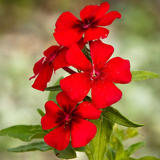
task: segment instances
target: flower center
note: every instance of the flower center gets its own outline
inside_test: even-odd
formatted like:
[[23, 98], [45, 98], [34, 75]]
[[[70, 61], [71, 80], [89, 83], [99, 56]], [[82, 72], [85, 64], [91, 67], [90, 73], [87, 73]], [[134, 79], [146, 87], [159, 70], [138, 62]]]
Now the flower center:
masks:
[[93, 71], [91, 74], [91, 77], [94, 78], [98, 78], [99, 74], [100, 73], [94, 70]]
[[72, 118], [71, 115], [67, 114], [66, 113], [65, 119], [67, 124]]
[[91, 23], [91, 21], [87, 19], [84, 19], [84, 21], [82, 25], [83, 29], [84, 27], [85, 29], [90, 27]]

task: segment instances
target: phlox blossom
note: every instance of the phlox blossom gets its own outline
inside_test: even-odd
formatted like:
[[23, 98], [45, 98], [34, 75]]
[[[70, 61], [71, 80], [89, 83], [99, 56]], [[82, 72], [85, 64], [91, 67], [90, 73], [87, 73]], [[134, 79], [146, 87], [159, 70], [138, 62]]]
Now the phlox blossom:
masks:
[[[68, 49], [67, 47], [63, 46], [54, 45], [48, 48], [48, 49], [44, 51], [44, 57], [43, 57], [38, 61], [35, 64], [33, 69], [34, 75], [35, 76], [30, 77], [29, 81], [30, 80], [36, 77], [36, 78], [32, 86], [34, 88], [41, 91], [44, 91], [47, 86], [47, 84], [50, 80], [54, 69], [54, 73], [57, 69], [64, 67], [69, 66], [68, 62], [66, 60], [66, 52]], [[83, 38], [81, 38], [77, 43], [80, 48], [82, 49], [84, 47], [85, 43], [83, 43]]]
[[105, 38], [107, 37], [109, 32], [108, 29], [99, 26], [107, 26], [111, 24], [116, 18], [121, 18], [121, 14], [119, 12], [115, 11], [108, 12], [109, 8], [109, 3], [105, 2], [99, 5], [89, 5], [85, 7], [81, 10], [80, 15], [81, 20], [80, 20], [73, 15], [73, 14], [69, 12], [65, 12], [61, 14], [56, 23], [55, 33], [53, 34], [56, 40], [60, 45], [69, 46], [74, 43], [75, 43], [79, 40], [80, 40], [84, 33], [84, 42], [93, 40], [101, 38]]
[[61, 92], [57, 95], [56, 99], [59, 105], [59, 106], [55, 103], [53, 101], [49, 101], [45, 103], [46, 114], [41, 118], [42, 129], [46, 130], [50, 129], [54, 129], [44, 136], [44, 140], [48, 145], [53, 147], [57, 149], [57, 150], [61, 150], [65, 149], [68, 145], [71, 140], [71, 143], [72, 147], [76, 148], [78, 147], [82, 147], [89, 143], [94, 137], [97, 131], [96, 126], [92, 123], [85, 119], [97, 119], [100, 117], [101, 111], [97, 109], [93, 106], [91, 102], [85, 102], [85, 101], [81, 103], [77, 106], [77, 102], [71, 100], [64, 92]]
[[104, 108], [113, 104], [117, 102], [121, 99], [122, 95], [122, 92], [116, 87], [115, 83], [119, 83], [123, 84], [131, 82], [130, 62], [127, 60], [123, 59], [119, 57], [115, 57], [109, 60], [114, 50], [114, 48], [110, 45], [102, 43], [99, 39], [90, 43], [90, 51], [92, 59], [92, 63], [87, 59], [83, 53], [76, 44], [73, 44], [67, 52], [66, 59], [69, 64], [77, 69], [83, 71], [80, 73], [75, 73], [61, 80], [60, 83], [62, 90], [73, 100], [78, 102], [83, 100], [90, 90], [91, 88], [91, 94], [93, 105], [97, 108]]

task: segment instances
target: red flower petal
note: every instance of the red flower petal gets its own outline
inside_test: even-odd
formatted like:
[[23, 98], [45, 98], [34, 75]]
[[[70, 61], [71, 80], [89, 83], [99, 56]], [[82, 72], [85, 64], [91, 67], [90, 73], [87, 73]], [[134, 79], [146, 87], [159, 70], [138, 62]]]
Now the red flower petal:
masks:
[[51, 129], [57, 126], [59, 124], [55, 121], [57, 121], [57, 117], [59, 117], [58, 113], [60, 112], [64, 112], [58, 107], [57, 103], [56, 105], [53, 101], [49, 101], [45, 103], [45, 107], [46, 111], [45, 117], [44, 115], [41, 120], [42, 129], [47, 130], [47, 129]]
[[97, 108], [105, 108], [117, 102], [121, 99], [122, 95], [122, 93], [113, 83], [108, 81], [104, 81], [98, 80], [99, 81], [94, 81], [93, 83], [91, 92], [93, 105]]
[[[72, 111], [72, 109], [76, 106], [77, 102], [71, 100], [65, 93], [66, 92], [61, 91], [63, 92], [61, 92], [57, 95], [56, 99], [60, 107], [63, 109], [66, 108], [64, 109], [68, 108], [69, 109], [66, 109]], [[67, 107], [71, 107], [69, 108]]]
[[74, 67], [80, 70], [85, 71], [90, 71], [92, 69], [92, 65], [89, 60], [88, 60], [80, 49], [77, 44], [73, 44], [69, 49], [67, 52], [67, 54], [66, 58], [68, 63]]
[[70, 140], [70, 130], [65, 128], [64, 125], [60, 125], [62, 126], [59, 126], [52, 131], [47, 134], [44, 138], [45, 143], [52, 147], [56, 148], [56, 149], [61, 151], [61, 150], [65, 149], [68, 145]]
[[98, 39], [102, 38], [102, 39], [107, 37], [109, 33], [109, 30], [105, 28], [92, 26], [90, 27], [86, 30], [84, 38], [84, 42]]
[[56, 23], [56, 26], [55, 33], [53, 34], [55, 38], [58, 43], [58, 44], [63, 45], [68, 47], [72, 44], [75, 43], [80, 40], [83, 34], [83, 32], [79, 32], [79, 27], [72, 27], [74, 26], [78, 23], [76, 22], [79, 21], [72, 13], [68, 12], [64, 12], [58, 19]]
[[94, 137], [97, 131], [97, 130], [96, 126], [92, 123], [88, 121], [82, 119], [78, 119], [78, 118], [74, 121], [72, 121], [73, 124], [71, 132], [71, 143], [74, 148], [82, 147], [88, 144]]
[[59, 123], [56, 123], [56, 121], [57, 119], [53, 117], [46, 115], [44, 115], [41, 119], [41, 121], [42, 129], [45, 130], [51, 129], [57, 126]]
[[57, 32], [58, 31], [62, 31], [71, 29], [72, 27], [78, 20], [72, 13], [68, 12], [64, 12], [64, 14], [63, 12], [57, 20], [56, 25], [55, 23], [56, 28], [55, 31]]
[[99, 40], [95, 41], [90, 43], [90, 49], [91, 55], [93, 62], [94, 65], [96, 69], [100, 69], [108, 60], [111, 56], [114, 50], [114, 48], [110, 45], [106, 45], [108, 44], [103, 43]]
[[79, 32], [79, 29], [75, 28], [76, 29], [70, 29], [62, 31], [55, 32], [54, 34], [53, 34], [55, 38], [59, 45], [63, 45], [67, 47], [71, 46], [72, 44], [78, 42], [81, 38], [83, 34], [83, 32]]
[[58, 112], [62, 111], [55, 102], [51, 101], [47, 101], [45, 104], [46, 114], [49, 116], [57, 117], [58, 116]]
[[53, 61], [53, 63], [54, 71], [55, 71], [60, 68], [68, 66], [71, 66], [67, 63], [66, 58], [66, 51], [69, 49], [66, 48], [64, 49], [59, 51], [57, 55]]
[[98, 5], [89, 5], [85, 7], [80, 11], [80, 16], [82, 21], [86, 20], [85, 19], [90, 17], [90, 15], [91, 17], [94, 12], [98, 7]]
[[42, 58], [34, 64], [34, 66], [33, 71], [35, 75], [29, 78], [30, 81], [31, 79], [36, 77], [41, 71], [43, 67], [43, 62], [45, 58], [44, 56], [43, 58]]
[[80, 49], [83, 49], [86, 44], [86, 41], [84, 44], [84, 38], [82, 37], [77, 43]]
[[52, 53], [61, 47], [58, 46], [52, 46], [50, 47], [46, 50], [45, 50], [43, 54], [47, 57]]
[[73, 116], [76, 117], [77, 117], [85, 119], [97, 119], [99, 118], [102, 111], [99, 110], [95, 108], [91, 102], [82, 102], [82, 103], [78, 105], [74, 111], [74, 112]]
[[31, 86], [34, 88], [38, 90], [45, 91], [43, 90], [47, 87], [47, 83], [50, 81], [53, 71], [53, 64], [51, 63], [49, 63], [44, 66], [43, 67], [43, 68], [37, 77], [33, 85]]
[[105, 14], [109, 9], [110, 5], [109, 7], [109, 3], [105, 2], [103, 3], [101, 3], [99, 7], [98, 5], [98, 7], [95, 11], [91, 16], [94, 17], [94, 21], [97, 20], [104, 15], [105, 15]]
[[96, 25], [102, 26], [106, 26], [111, 24], [116, 18], [121, 18], [121, 14], [119, 12], [115, 11], [112, 11], [108, 13], [100, 18], [96, 23]]
[[130, 82], [132, 77], [130, 69], [130, 62], [127, 60], [123, 59], [119, 57], [115, 57], [108, 61], [108, 62], [104, 68], [104, 72], [106, 75], [108, 81], [113, 81], [111, 82], [119, 83], [123, 84], [128, 83]]
[[88, 93], [91, 87], [92, 82], [90, 78], [87, 74], [83, 73], [77, 73], [73, 74], [61, 80], [60, 83], [62, 90], [73, 100], [79, 102], [83, 100]]

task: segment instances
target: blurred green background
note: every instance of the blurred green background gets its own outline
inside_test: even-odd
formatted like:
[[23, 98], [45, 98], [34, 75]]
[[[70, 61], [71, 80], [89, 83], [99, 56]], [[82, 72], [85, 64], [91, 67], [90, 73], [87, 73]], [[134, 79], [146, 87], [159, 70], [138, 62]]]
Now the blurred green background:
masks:
[[[48, 93], [35, 90], [31, 87], [33, 81], [28, 80], [33, 74], [32, 70], [35, 62], [41, 58], [44, 50], [57, 43], [52, 35], [54, 29], [56, 20], [62, 12], [69, 11], [78, 17], [81, 9], [85, 6], [91, 4], [100, 4], [104, 0], [30, 0], [0, 0], [0, 86], [0, 130], [9, 126], [19, 124], [40, 124], [40, 117], [37, 113], [36, 109], [39, 108], [43, 109], [44, 104], [47, 99]], [[110, 31], [109, 37], [103, 41], [114, 46], [115, 50], [114, 56], [119, 56], [131, 60], [131, 70], [146, 70], [158, 73], [160, 74], [160, 16], [160, 0], [107, 0], [110, 4], [110, 10], [118, 10], [122, 15], [122, 19], [115, 20], [115, 21], [111, 26], [107, 27]], [[135, 154], [134, 157], [140, 157], [146, 155], [151, 155], [160, 158], [160, 104], [160, 80], [149, 80], [138, 82], [132, 82], [126, 85], [117, 85], [122, 90], [123, 94], [122, 100], [113, 106], [122, 112], [125, 116], [134, 121], [139, 123], [146, 124], [146, 126], [140, 129], [140, 134], [139, 139], [147, 142], [146, 146]], [[53, 153], [49, 151], [43, 153], [39, 152], [25, 153], [11, 153], [6, 151], [7, 148], [10, 148], [25, 144], [18, 140], [13, 140], [12, 138], [0, 137], [0, 159], [7, 160], [35, 160], [33, 159], [45, 160], [48, 158], [53, 159]], [[53, 84], [59, 76], [63, 74], [62, 70], [59, 70], [52, 78], [52, 80], [49, 85]], [[81, 159], [85, 159], [86, 155], [82, 155]]]

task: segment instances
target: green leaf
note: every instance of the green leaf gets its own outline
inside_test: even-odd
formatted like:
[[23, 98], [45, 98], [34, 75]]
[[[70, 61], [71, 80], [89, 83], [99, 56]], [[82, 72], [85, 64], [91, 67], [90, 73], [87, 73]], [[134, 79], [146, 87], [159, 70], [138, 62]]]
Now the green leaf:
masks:
[[103, 117], [116, 123], [127, 127], [140, 127], [145, 125], [139, 124], [132, 122], [125, 117], [116, 109], [112, 107], [108, 107], [104, 109], [106, 110], [102, 112]]
[[107, 156], [105, 160], [115, 160], [116, 154], [114, 150], [112, 149], [114, 148], [108, 147], [107, 153], [106, 156]]
[[14, 125], [16, 126], [12, 126], [4, 129], [0, 131], [0, 136], [6, 136], [16, 138], [21, 140], [27, 142], [31, 141], [33, 138], [43, 138], [46, 133], [44, 130], [43, 131], [41, 125]]
[[96, 135], [89, 144], [91, 151], [91, 152], [93, 155], [93, 159], [96, 160], [104, 160], [105, 156], [107, 152], [108, 147], [110, 139], [110, 137], [112, 133], [114, 123], [108, 120], [103, 118], [102, 116], [101, 119], [94, 120], [90, 121], [93, 122], [96, 126], [97, 127], [97, 131]]
[[116, 126], [114, 129], [114, 135], [119, 138], [119, 140], [123, 141], [124, 140], [131, 138], [132, 138], [138, 135], [138, 128], [132, 128], [130, 127], [123, 129], [120, 127]]
[[127, 148], [126, 152], [127, 152], [129, 156], [135, 152], [139, 149], [146, 145], [146, 143], [144, 142], [140, 142], [133, 144], [129, 147]]
[[72, 147], [70, 143], [69, 143], [68, 147], [65, 149], [61, 151], [60, 151], [56, 149], [54, 149], [54, 152], [57, 157], [67, 159], [72, 159], [77, 157], [76, 154], [76, 153]]
[[133, 71], [131, 72], [132, 76], [132, 81], [140, 81], [151, 78], [153, 79], [158, 78], [160, 78], [160, 75], [152, 72], [146, 71]]
[[116, 142], [116, 159], [114, 160], [121, 160], [121, 157], [122, 159], [125, 155], [124, 151], [124, 147], [120, 140], [116, 137], [115, 136]]
[[35, 151], [40, 150], [38, 151], [43, 151], [52, 150], [53, 148], [49, 146], [44, 142], [34, 142], [36, 143], [31, 143], [26, 145], [18, 146], [20, 147], [12, 148], [8, 149], [9, 152], [22, 152]]
[[45, 91], [61, 91], [62, 90], [60, 86], [61, 85], [58, 85], [54, 86], [45, 88]]
[[84, 147], [80, 147], [78, 148], [74, 148], [75, 151], [81, 152], [85, 152], [86, 150], [86, 148]]
[[152, 157], [150, 156], [145, 156], [147, 157], [143, 157], [137, 160], [160, 160], [159, 158]]
[[40, 108], [37, 108], [38, 113], [43, 117], [45, 114]]
[[[56, 98], [57, 94], [63, 90], [60, 89], [58, 90], [51, 90], [48, 97], [48, 101], [52, 101], [56, 103], [57, 103]], [[60, 85], [58, 85], [61, 79], [63, 79], [63, 77], [60, 77], [56, 82], [54, 85], [56, 85], [60, 87]], [[49, 88], [51, 88], [50, 86]], [[54, 86], [53, 85], [53, 87], [54, 87]]]

